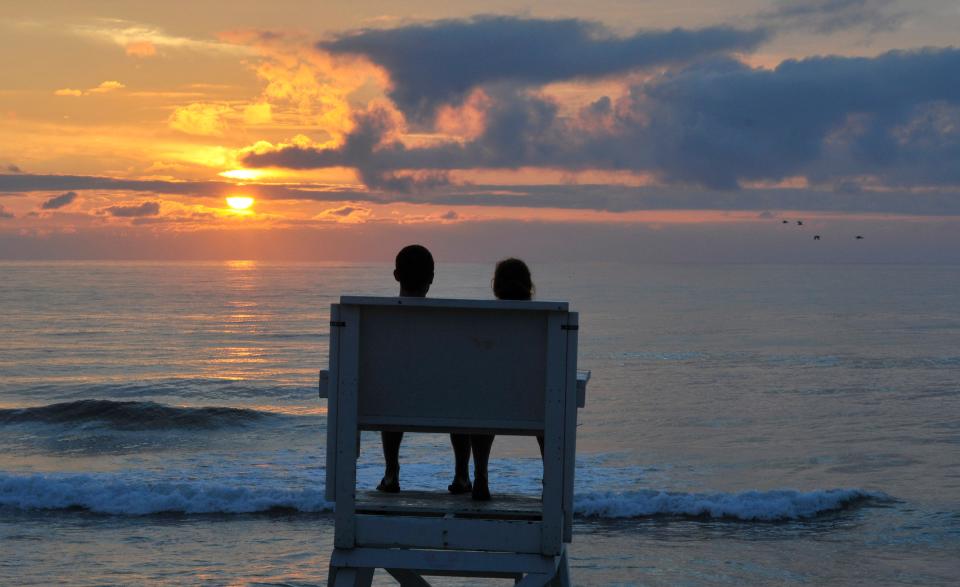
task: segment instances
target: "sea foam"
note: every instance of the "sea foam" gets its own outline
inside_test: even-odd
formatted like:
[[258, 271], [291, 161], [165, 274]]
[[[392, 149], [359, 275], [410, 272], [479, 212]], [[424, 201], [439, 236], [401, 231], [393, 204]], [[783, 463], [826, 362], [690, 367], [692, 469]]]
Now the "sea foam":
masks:
[[[251, 479], [246, 483], [218, 480], [177, 479], [165, 480], [126, 473], [88, 473], [14, 474], [0, 473], [0, 507], [24, 511], [80, 509], [97, 513], [117, 515], [144, 515], [171, 512], [190, 514], [240, 514], [282, 510], [311, 513], [332, 511], [333, 506], [325, 500], [322, 483], [298, 483], [299, 487], [284, 484], [280, 478]], [[889, 499], [885, 494], [855, 489], [832, 489], [804, 492], [791, 490], [753, 491], [738, 493], [678, 493], [649, 490], [622, 492], [584, 492], [576, 494], [574, 510], [578, 517], [613, 519], [671, 516], [764, 521], [804, 519]]]

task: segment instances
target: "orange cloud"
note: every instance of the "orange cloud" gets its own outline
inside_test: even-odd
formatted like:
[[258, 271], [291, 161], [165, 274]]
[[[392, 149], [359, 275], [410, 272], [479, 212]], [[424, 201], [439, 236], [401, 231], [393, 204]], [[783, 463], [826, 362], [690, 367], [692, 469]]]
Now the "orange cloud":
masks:
[[262, 124], [272, 122], [272, 109], [269, 103], [263, 103], [251, 104], [246, 106], [243, 113], [244, 121], [248, 124]]
[[104, 81], [96, 87], [87, 91], [90, 93], [106, 93], [125, 88], [125, 85], [117, 81]]
[[220, 136], [229, 128], [225, 117], [234, 111], [228, 106], [219, 104], [199, 103], [194, 103], [187, 106], [179, 107], [172, 113], [168, 121], [169, 127], [188, 134], [204, 136]]
[[143, 40], [141, 41], [135, 41], [127, 43], [124, 48], [127, 55], [129, 56], [146, 58], [155, 56], [158, 52], [155, 44], [148, 40]]
[[83, 90], [68, 88], [59, 89], [54, 91], [54, 95], [59, 96], [69, 96], [76, 97], [94, 94], [103, 94], [125, 88], [125, 85], [115, 80], [111, 80], [102, 82], [96, 87]]

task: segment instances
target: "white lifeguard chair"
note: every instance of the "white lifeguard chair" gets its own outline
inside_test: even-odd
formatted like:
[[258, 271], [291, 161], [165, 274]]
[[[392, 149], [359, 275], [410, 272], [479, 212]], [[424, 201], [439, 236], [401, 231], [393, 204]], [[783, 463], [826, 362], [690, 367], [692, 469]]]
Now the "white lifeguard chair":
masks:
[[[335, 503], [335, 538], [329, 573], [329, 586], [370, 586], [375, 568], [384, 568], [403, 586], [426, 586], [425, 575], [513, 578], [520, 585], [570, 585], [566, 545], [571, 543], [577, 406], [582, 406], [588, 373], [577, 374], [578, 313], [568, 311], [567, 302], [500, 301], [346, 296], [331, 307], [329, 373], [321, 373], [321, 396], [328, 396], [328, 428], [326, 466], [326, 498]], [[544, 436], [543, 497], [498, 494], [493, 477], [494, 497], [490, 502], [473, 501], [469, 495], [450, 495], [444, 486], [435, 492], [401, 492], [393, 495], [356, 488], [356, 464], [361, 430], [380, 430]]]

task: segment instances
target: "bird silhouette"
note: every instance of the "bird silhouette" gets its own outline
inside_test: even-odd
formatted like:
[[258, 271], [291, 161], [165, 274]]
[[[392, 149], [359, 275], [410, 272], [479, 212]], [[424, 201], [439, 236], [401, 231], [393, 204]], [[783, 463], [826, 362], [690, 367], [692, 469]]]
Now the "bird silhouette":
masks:
[[821, 240], [821, 239], [820, 235], [814, 235], [813, 240]]
[[803, 221], [799, 220], [798, 219], [797, 224], [798, 226], [802, 226], [803, 225]]
[[782, 220], [782, 224], [787, 224], [790, 222], [787, 220]]
[[862, 240], [865, 238], [861, 235], [856, 235], [855, 238], [857, 240]]

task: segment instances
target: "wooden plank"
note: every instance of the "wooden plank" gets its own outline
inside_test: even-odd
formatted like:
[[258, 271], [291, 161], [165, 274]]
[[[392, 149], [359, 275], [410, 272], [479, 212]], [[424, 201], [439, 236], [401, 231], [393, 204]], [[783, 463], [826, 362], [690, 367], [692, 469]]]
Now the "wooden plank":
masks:
[[345, 324], [341, 327], [338, 381], [337, 414], [336, 500], [335, 515], [335, 545], [340, 548], [349, 548], [355, 545], [355, 492], [356, 480], [357, 440], [359, 433], [357, 423], [357, 414], [359, 379], [359, 349], [360, 315], [356, 307], [340, 306], [340, 320]]
[[386, 571], [397, 580], [401, 587], [430, 587], [430, 584], [414, 571], [403, 569], [386, 568]]
[[486, 433], [525, 436], [535, 436], [543, 432], [544, 425], [542, 421], [528, 421], [511, 419], [508, 426], [501, 420], [493, 420], [454, 418], [397, 417], [360, 415], [360, 430], [390, 430], [420, 432], [479, 433]]
[[426, 307], [479, 310], [527, 310], [550, 311], [567, 311], [569, 306], [566, 301], [521, 301], [499, 300], [477, 300], [442, 298], [388, 297], [358, 296], [341, 296], [340, 301], [342, 305]]
[[564, 440], [564, 400], [566, 349], [566, 331], [560, 327], [567, 321], [565, 312], [551, 312], [547, 322], [546, 371], [545, 409], [543, 519], [541, 543], [541, 554], [550, 555], [559, 554], [562, 541], [562, 531], [563, 513], [562, 507]]
[[356, 499], [356, 508], [358, 512], [365, 513], [377, 512], [382, 513], [419, 513], [435, 515], [450, 514], [464, 516], [487, 516], [495, 518], [515, 517], [529, 519], [542, 517], [542, 502], [538, 496], [496, 493], [491, 501], [474, 501], [469, 494], [453, 495], [448, 492], [406, 491], [393, 494], [376, 491], [358, 491]]
[[569, 312], [567, 316], [565, 334], [566, 341], [565, 358], [564, 421], [564, 452], [562, 508], [563, 512], [563, 542], [572, 542], [572, 533], [575, 465], [576, 455], [576, 427], [578, 412], [578, 403], [577, 399], [578, 389], [577, 362], [579, 322], [577, 312]]
[[505, 575], [514, 575], [520, 573], [534, 573], [553, 574], [557, 568], [559, 557], [546, 557], [536, 554], [442, 550], [402, 549], [359, 548], [344, 550], [335, 549], [331, 559], [331, 566], [384, 568], [413, 570], [422, 574], [448, 574], [459, 573], [463, 576], [474, 574], [481, 576], [498, 576], [487, 573], [494, 572]]
[[365, 547], [450, 549], [526, 553], [540, 553], [542, 522], [530, 521], [496, 520], [357, 514], [355, 518], [356, 545]]
[[327, 385], [328, 392], [327, 397], [328, 404], [327, 423], [325, 499], [330, 502], [336, 502], [336, 486], [337, 408], [337, 400], [339, 377], [339, 367], [341, 328], [332, 325], [340, 322], [340, 305], [331, 303], [330, 318], [331, 326], [329, 339], [330, 343], [328, 354], [329, 360], [328, 380]]

